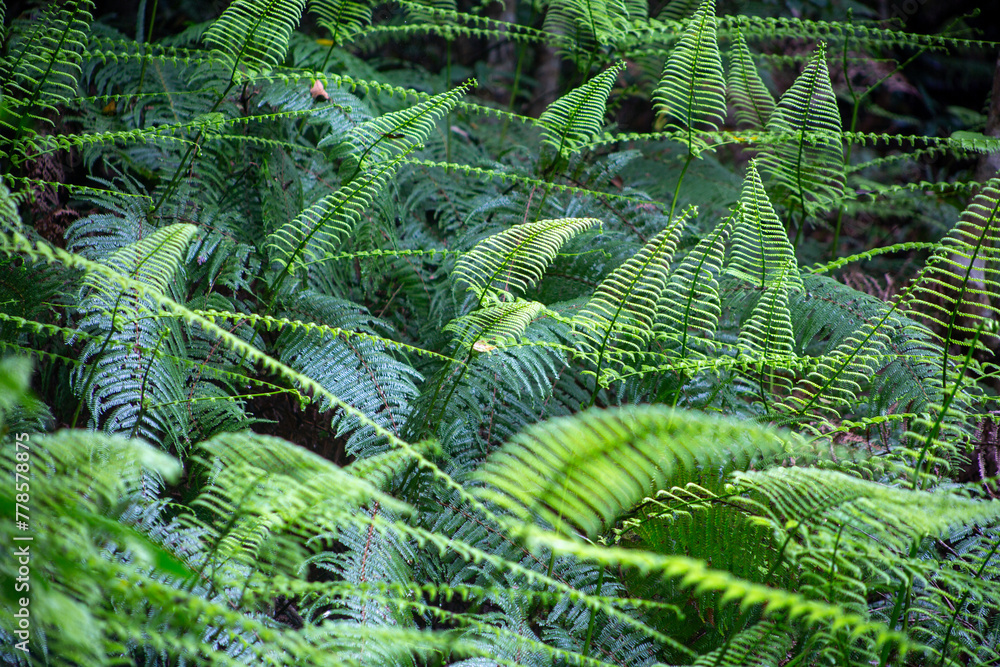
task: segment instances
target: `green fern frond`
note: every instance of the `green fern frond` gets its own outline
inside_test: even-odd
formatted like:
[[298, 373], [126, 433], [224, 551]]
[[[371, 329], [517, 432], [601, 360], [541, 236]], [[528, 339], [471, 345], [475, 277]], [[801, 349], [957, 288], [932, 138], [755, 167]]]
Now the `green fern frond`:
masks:
[[278, 291], [286, 277], [295, 275], [312, 264], [323, 261], [340, 247], [349, 236], [356, 225], [394, 174], [400, 162], [399, 157], [377, 164], [371, 169], [356, 175], [352, 180], [306, 209], [293, 219], [268, 236], [268, 245], [272, 260], [280, 270], [273, 282], [272, 289]]
[[727, 89], [734, 108], [738, 125], [754, 129], [762, 129], [766, 127], [775, 108], [775, 103], [770, 91], [766, 88], [754, 63], [742, 34], [737, 27], [736, 35], [730, 55], [730, 65], [727, 80], [728, 85]]
[[581, 534], [591, 538], [645, 496], [676, 481], [699, 476], [698, 470], [711, 470], [714, 477], [719, 469], [745, 466], [754, 458], [782, 451], [787, 437], [771, 430], [691, 412], [676, 412], [662, 406], [632, 406], [610, 410], [594, 409], [566, 418], [555, 419], [530, 428], [492, 455], [473, 477], [478, 484], [473, 492], [482, 499], [496, 504], [520, 523], [537, 521], [564, 535]]
[[680, 357], [686, 357], [688, 352], [688, 336], [698, 334], [710, 339], [714, 336], [721, 314], [721, 303], [718, 278], [722, 272], [726, 241], [733, 225], [734, 213], [717, 224], [713, 230], [702, 238], [695, 247], [670, 274], [656, 307], [657, 316], [653, 329], [656, 335], [673, 337], [681, 340]]
[[676, 247], [677, 240], [687, 219], [695, 213], [695, 209], [689, 209], [651, 239], [632, 257], [609, 274], [601, 283], [581, 311], [573, 317], [574, 329], [580, 335], [580, 353], [596, 368], [597, 380], [594, 393], [602, 383], [602, 372], [606, 362], [612, 359], [623, 362], [645, 351], [653, 330], [657, 306], [665, 286], [670, 263]]
[[[561, 52], [577, 60], [580, 68], [585, 69], [584, 74], [589, 74], [589, 68], [578, 61], [585, 55], [587, 63], [593, 63], [593, 54], [600, 49], [615, 45], [625, 37], [629, 21], [635, 11], [635, 3], [621, 0], [548, 0], [544, 28], [550, 39], [556, 36], [556, 44]], [[637, 19], [646, 13], [642, 12], [634, 15]]]
[[755, 287], [764, 288], [778, 276], [787, 273], [789, 289], [801, 289], [801, 283], [793, 249], [784, 227], [778, 218], [765, 191], [755, 164], [752, 160], [748, 166], [739, 203], [740, 213], [735, 224], [726, 272], [748, 282]]
[[306, 7], [318, 16], [318, 23], [330, 32], [332, 42], [338, 46], [354, 38], [362, 32], [365, 26], [371, 22], [372, 6], [365, 0], [358, 1], [352, 0], [309, 0]]
[[544, 309], [544, 305], [538, 302], [518, 300], [514, 302], [491, 305], [478, 309], [451, 322], [443, 330], [453, 333], [456, 341], [462, 349], [485, 353], [509, 341], [516, 341], [528, 326]]
[[483, 240], [457, 262], [454, 272], [456, 286], [465, 286], [474, 293], [481, 303], [488, 298], [503, 300], [509, 292], [514, 296], [523, 296], [524, 292], [537, 284], [563, 244], [578, 233], [595, 225], [601, 224], [599, 220], [591, 218], [566, 218], [521, 224]]
[[373, 118], [352, 128], [346, 137], [332, 134], [323, 139], [317, 146], [322, 147], [338, 142], [332, 156], [345, 158], [340, 170], [345, 182], [350, 182], [359, 174], [385, 161], [394, 156], [398, 159], [421, 145], [427, 138], [437, 121], [451, 112], [460, 98], [477, 85], [475, 78], [470, 80], [447, 92], [436, 95], [415, 105]]
[[948, 350], [953, 346], [970, 347], [975, 336], [979, 336], [978, 346], [995, 349], [1000, 339], [994, 325], [1000, 318], [1000, 301], [996, 298], [1000, 291], [1000, 179], [995, 178], [985, 183], [963, 212], [958, 222], [941, 242], [901, 306], [909, 314], [930, 324], [941, 343], [947, 365]]
[[688, 146], [694, 145], [697, 130], [717, 130], [725, 116], [725, 83], [716, 34], [715, 0], [704, 0], [694, 14], [688, 21], [679, 42], [672, 50], [653, 95], [654, 107], [656, 111], [680, 123], [679, 128], [686, 133]]
[[606, 103], [611, 90], [619, 74], [625, 67], [625, 62], [618, 62], [602, 72], [585, 84], [561, 97], [550, 105], [539, 117], [537, 122], [542, 128], [541, 142], [555, 150], [561, 159], [567, 159], [581, 150], [583, 146], [595, 138], [603, 127]]
[[830, 353], [819, 358], [814, 371], [810, 372], [798, 382], [782, 407], [800, 414], [806, 414], [811, 410], [818, 414], [839, 414], [842, 408], [858, 403], [863, 390], [890, 359], [891, 343], [889, 333], [901, 325], [892, 315], [893, 309], [885, 307], [881, 317], [876, 320], [867, 321], [854, 333], [845, 339]]
[[749, 320], [741, 327], [737, 344], [741, 353], [750, 358], [749, 364], [756, 369], [760, 383], [762, 401], [767, 404], [767, 394], [773, 394], [776, 385], [786, 389], [791, 385], [788, 376], [779, 372], [794, 367], [795, 347], [791, 315], [788, 304], [788, 289], [789, 273], [796, 269], [789, 263], [781, 273], [770, 283], [757, 303]]
[[[418, 393], [416, 386], [421, 377], [409, 364], [393, 355], [374, 333], [379, 323], [351, 302], [307, 290], [285, 304], [291, 314], [306, 312], [324, 324], [355, 335], [332, 335], [323, 329], [287, 326], [275, 343], [279, 359], [290, 367], [314, 380], [387, 430], [399, 433], [408, 418], [412, 401]], [[348, 436], [347, 449], [351, 455], [369, 455], [385, 445], [376, 432], [347, 415], [335, 414], [331, 423], [338, 436]], [[329, 402], [320, 399], [320, 409], [324, 411], [333, 407]]]
[[[188, 433], [178, 433], [176, 427], [187, 423], [186, 415], [181, 409], [185, 372], [176, 360], [184, 356], [180, 333], [174, 321], [161, 318], [159, 310], [147, 297], [122, 288], [116, 281], [102, 274], [91, 272], [86, 281], [87, 296], [79, 303], [82, 316], [78, 327], [92, 335], [80, 356], [90, 364], [78, 369], [73, 382], [75, 390], [87, 404], [93, 424], [111, 433], [139, 434], [153, 442], [166, 435], [181, 436], [174, 445], [180, 450]], [[106, 261], [123, 275], [144, 285], [151, 295], [165, 295], [197, 230], [193, 225], [179, 224], [160, 229], [144, 239], [119, 250]]]
[[809, 63], [793, 84], [781, 97], [766, 126], [767, 131], [797, 135], [792, 141], [767, 145], [758, 156], [759, 168], [770, 175], [785, 197], [808, 218], [828, 208], [842, 196], [844, 184], [842, 130], [841, 121], [826, 62], [826, 46], [820, 43]]
[[264, 73], [283, 62], [294, 27], [298, 24], [307, 0], [238, 0], [227, 7], [220, 17], [213, 22], [204, 36], [205, 42], [218, 50], [226, 58], [231, 69], [230, 79], [234, 78], [241, 64], [251, 74]]
[[[4, 114], [0, 114], [0, 126], [12, 131], [15, 139], [25, 128], [26, 121], [53, 124], [46, 112], [55, 112], [57, 106], [66, 104], [77, 95], [77, 86], [81, 75], [82, 51], [87, 41], [86, 35], [92, 19], [90, 12], [94, 4], [88, 0], [74, 0], [66, 3], [50, 3], [36, 20], [15, 23], [11, 28], [5, 54], [0, 60]], [[0, 155], [10, 155], [7, 148], [0, 145]]]

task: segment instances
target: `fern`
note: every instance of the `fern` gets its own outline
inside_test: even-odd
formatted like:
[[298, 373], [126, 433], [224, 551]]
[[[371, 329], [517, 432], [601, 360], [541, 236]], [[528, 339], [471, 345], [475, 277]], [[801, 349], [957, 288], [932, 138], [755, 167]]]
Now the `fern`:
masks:
[[658, 111], [680, 122], [679, 127], [686, 133], [689, 146], [694, 144], [697, 130], [717, 130], [725, 115], [725, 87], [722, 64], [716, 37], [715, 6], [714, 0], [704, 0], [689, 20], [680, 40], [671, 53], [653, 97], [655, 107]]
[[[916, 35], [813, 2], [792, 18], [767, 4], [676, 0], [651, 8], [636, 0], [538, 3], [494, 16], [482, 2], [235, 2], [217, 16], [208, 5], [186, 7], [191, 26], [172, 35], [177, 8], [150, 2], [127, 35], [73, 0], [25, 12], [5, 27], [0, 131], [0, 344], [17, 359], [0, 361], [0, 469], [30, 490], [0, 489], [6, 514], [28, 513], [32, 548], [29, 654], [9, 614], [0, 619], [0, 662], [15, 664], [699, 665], [958, 665], [998, 661], [997, 517], [989, 451], [996, 400], [997, 180], [976, 184], [966, 165], [997, 146], [971, 111], [954, 112], [946, 138], [885, 106], [926, 84], [924, 63], [946, 68], [945, 49], [970, 61], [997, 47], [946, 27], [937, 35]], [[6, 610], [21, 604], [9, 580], [0, 594]], [[15, 561], [3, 562], [0, 580], [22, 576]], [[802, 72], [776, 103], [788, 70]], [[7, 521], [0, 539], [28, 533]], [[835, 97], [853, 102], [844, 125]], [[886, 248], [863, 247], [881, 231]]]
[[789, 90], [784, 93], [771, 114], [765, 129], [770, 132], [791, 134], [795, 140], [765, 147], [759, 154], [761, 169], [773, 177], [779, 196], [791, 198], [801, 215], [798, 237], [806, 218], [815, 217], [819, 212], [827, 209], [842, 196], [844, 182], [842, 141], [840, 137], [841, 123], [826, 63], [826, 47], [821, 43], [806, 67]]

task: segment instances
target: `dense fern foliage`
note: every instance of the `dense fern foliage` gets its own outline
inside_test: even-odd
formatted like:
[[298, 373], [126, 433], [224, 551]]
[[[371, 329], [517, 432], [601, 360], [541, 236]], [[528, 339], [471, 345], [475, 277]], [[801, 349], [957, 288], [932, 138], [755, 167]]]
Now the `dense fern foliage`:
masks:
[[[5, 16], [0, 74], [0, 426], [0, 543], [0, 661], [8, 665], [880, 665], [981, 665], [1000, 663], [1000, 506], [996, 485], [1000, 267], [1000, 173], [976, 181], [967, 166], [1000, 150], [1000, 139], [973, 121], [947, 136], [922, 134], [879, 104], [921, 53], [994, 54], [999, 45], [966, 33], [962, 19], [940, 34], [919, 35], [868, 14], [767, 16], [752, 2], [737, 14], [711, 0], [658, 3], [560, 0], [500, 4], [402, 0], [390, 6], [358, 0], [235, 0], [218, 15], [167, 34], [149, 2], [127, 35], [88, 0], [58, 0]], [[870, 243], [856, 234], [902, 217], [928, 231], [923, 239]], [[887, 286], [864, 272], [874, 262], [900, 272]]]

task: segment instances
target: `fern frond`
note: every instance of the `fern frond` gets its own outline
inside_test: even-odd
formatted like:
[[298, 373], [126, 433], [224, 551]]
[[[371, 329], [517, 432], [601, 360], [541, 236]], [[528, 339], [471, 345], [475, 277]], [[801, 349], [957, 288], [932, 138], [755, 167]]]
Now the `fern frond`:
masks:
[[363, 31], [364, 27], [371, 22], [372, 7], [366, 0], [357, 1], [353, 0], [309, 0], [307, 7], [318, 16], [318, 24], [329, 31], [333, 45], [340, 45], [354, 38]]
[[294, 276], [313, 263], [321, 262], [337, 250], [350, 234], [398, 168], [401, 159], [395, 158], [376, 165], [371, 169], [356, 175], [353, 179], [303, 211], [294, 219], [286, 223], [267, 237], [272, 260], [281, 270], [273, 281], [272, 289], [277, 290], [287, 276]]
[[213, 22], [204, 36], [205, 42], [218, 50], [228, 61], [231, 71], [231, 81], [242, 64], [250, 76], [263, 73], [281, 64], [285, 57], [292, 31], [299, 21], [307, 0], [237, 0], [226, 8], [220, 17]]
[[461, 348], [478, 352], [489, 352], [508, 341], [514, 341], [520, 336], [535, 317], [544, 310], [544, 305], [538, 302], [518, 300], [514, 302], [486, 306], [454, 320], [447, 325], [443, 330], [453, 333]]
[[716, 34], [715, 0], [704, 0], [689, 20], [678, 43], [672, 50], [653, 96], [655, 110], [680, 123], [679, 128], [685, 132], [689, 146], [695, 142], [697, 130], [717, 130], [725, 118], [725, 83]]
[[[327, 325], [356, 335], [333, 335], [319, 328], [286, 326], [275, 344], [279, 359], [290, 367], [308, 376], [388, 430], [398, 434], [409, 417], [411, 403], [417, 394], [416, 383], [421, 377], [410, 365], [395, 357], [374, 334], [378, 323], [354, 303], [306, 290], [285, 304], [291, 314], [305, 312]], [[332, 423], [338, 435], [348, 435], [347, 448], [350, 454], [357, 456], [372, 454], [385, 444], [374, 431], [347, 415], [335, 414]], [[321, 399], [320, 410], [327, 410], [334, 406]]]
[[390, 156], [402, 157], [425, 141], [438, 120], [448, 114], [468, 91], [477, 85], [474, 78], [449, 91], [436, 95], [415, 105], [373, 118], [352, 128], [346, 137], [330, 134], [318, 144], [321, 148], [337, 141], [333, 156], [345, 158], [340, 171], [345, 182], [349, 182], [360, 173], [388, 160]]
[[909, 314], [931, 325], [947, 356], [951, 346], [969, 347], [977, 334], [980, 339], [978, 345], [994, 349], [1000, 341], [994, 323], [1000, 320], [1000, 301], [996, 298], [1000, 291], [1000, 179], [995, 178], [985, 183], [963, 212], [958, 222], [941, 242], [900, 307]]
[[736, 221], [726, 272], [748, 282], [756, 288], [764, 288], [778, 276], [787, 272], [788, 288], [801, 290], [801, 283], [793, 249], [784, 227], [778, 218], [765, 191], [755, 164], [752, 160], [748, 165], [739, 204], [740, 214]]
[[[186, 425], [186, 414], [179, 408], [184, 398], [183, 386], [186, 373], [176, 360], [183, 357], [180, 332], [174, 322], [161, 318], [159, 310], [148, 298], [122, 288], [116, 281], [99, 273], [90, 273], [85, 287], [90, 291], [79, 306], [83, 316], [78, 326], [92, 335], [80, 356], [90, 365], [78, 368], [73, 381], [75, 392], [87, 402], [93, 424], [111, 433], [140, 434], [152, 442], [166, 436], [180, 436], [174, 444], [179, 450], [188, 435], [186, 428], [179, 433], [177, 427]], [[163, 295], [171, 284], [196, 230], [192, 225], [179, 224], [160, 229], [142, 240], [119, 250], [107, 259], [116, 270], [145, 286], [150, 294]]]
[[726, 241], [737, 213], [733, 214], [718, 223], [713, 230], [702, 238], [695, 247], [670, 274], [656, 307], [657, 316], [653, 329], [657, 336], [669, 336], [681, 339], [680, 357], [687, 357], [688, 335], [700, 334], [710, 339], [714, 336], [721, 314], [721, 304], [718, 279], [722, 271]]
[[791, 315], [788, 305], [788, 288], [789, 274], [794, 268], [789, 264], [768, 286], [755, 307], [749, 320], [741, 327], [737, 347], [745, 355], [750, 357], [749, 364], [757, 369], [759, 376], [762, 401], [767, 404], [767, 394], [774, 394], [775, 384], [786, 389], [791, 385], [787, 376], [777, 372], [794, 367], [795, 351]]
[[605, 278], [581, 311], [573, 317], [574, 326], [580, 337], [581, 353], [595, 366], [600, 384], [602, 368], [609, 357], [627, 359], [644, 351], [652, 334], [658, 302], [665, 286], [670, 264], [682, 226], [694, 210], [688, 210], [646, 243], [635, 255], [613, 271]]
[[475, 294], [481, 303], [488, 298], [503, 300], [509, 292], [514, 296], [522, 296], [526, 290], [537, 284], [563, 244], [578, 233], [595, 225], [601, 224], [599, 220], [591, 218], [567, 218], [522, 224], [486, 238], [459, 259], [454, 270], [456, 286], [464, 286]]
[[[54, 113], [57, 106], [66, 104], [76, 96], [78, 82], [81, 76], [82, 51], [87, 41], [86, 33], [92, 20], [91, 11], [93, 4], [90, 0], [74, 0], [70, 2], [51, 3], [42, 10], [41, 16], [24, 22], [15, 22], [11, 29], [5, 55], [0, 60], [0, 77], [5, 113], [0, 119], [0, 126], [12, 130], [16, 139], [27, 122], [53, 123], [45, 112]], [[0, 146], [0, 154], [9, 156], [8, 149]]]
[[762, 129], [766, 127], [775, 107], [774, 99], [764, 84], [752, 59], [741, 31], [737, 28], [736, 35], [730, 55], [730, 65], [727, 80], [728, 85], [727, 89], [736, 114], [737, 123], [752, 129]]
[[593, 409], [571, 417], [554, 419], [530, 428], [492, 455], [475, 475], [474, 493], [484, 500], [494, 503], [521, 523], [538, 521], [562, 534], [592, 537], [649, 493], [670, 486], [674, 480], [699, 475], [696, 471], [745, 466], [756, 457], [782, 451], [787, 438], [776, 431], [691, 412], [676, 412], [662, 406], [633, 406], [607, 410]]
[[625, 62], [618, 62], [602, 72], [585, 84], [561, 97], [550, 105], [539, 117], [537, 122], [542, 128], [541, 141], [555, 150], [561, 158], [566, 159], [580, 151], [583, 146], [595, 138], [603, 127], [606, 103], [612, 87], [618, 76], [625, 66]]
[[826, 62], [826, 47], [821, 42], [809, 63], [790, 88], [780, 99], [766, 126], [766, 131], [797, 134], [793, 141], [768, 145], [759, 155], [758, 160], [761, 170], [769, 174], [785, 196], [808, 218], [828, 208], [842, 196], [844, 186], [842, 132], [841, 121]]

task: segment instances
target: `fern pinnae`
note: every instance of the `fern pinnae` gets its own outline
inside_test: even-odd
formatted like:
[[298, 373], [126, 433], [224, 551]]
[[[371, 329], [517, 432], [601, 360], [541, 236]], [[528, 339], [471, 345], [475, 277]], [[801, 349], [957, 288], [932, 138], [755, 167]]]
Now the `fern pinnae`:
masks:
[[683, 132], [688, 154], [675, 186], [668, 217], [672, 219], [678, 202], [683, 181], [693, 160], [705, 147], [698, 133], [704, 130], [717, 131], [725, 116], [725, 82], [716, 33], [715, 0], [704, 0], [687, 23], [679, 41], [673, 48], [666, 62], [658, 85], [654, 91], [653, 99], [655, 111], [678, 121], [679, 125], [673, 127]]
[[460, 258], [455, 267], [456, 286], [464, 283], [469, 290], [473, 291], [479, 302], [477, 307], [481, 307], [487, 298], [504, 299], [503, 294], [509, 292], [517, 296], [536, 284], [563, 244], [578, 233], [601, 222], [595, 218], [566, 218], [521, 224], [485, 239]]
[[766, 146], [757, 157], [760, 165], [791, 198], [797, 201], [801, 217], [796, 233], [796, 246], [806, 222], [815, 209], [823, 209], [842, 197], [844, 182], [844, 169], [841, 120], [827, 67], [825, 43], [820, 43], [806, 67], [790, 88], [781, 98], [770, 116], [766, 129], [771, 132], [789, 132], [798, 135], [791, 144], [783, 142]]
[[[618, 62], [583, 85], [553, 102], [540, 116], [537, 122], [542, 128], [542, 143], [554, 149], [556, 154], [552, 167], [557, 159], [567, 159], [596, 137], [602, 127], [607, 100], [613, 84], [625, 66], [625, 62]], [[549, 170], [544, 168], [543, 174]]]
[[732, 100], [738, 123], [753, 129], [762, 129], [766, 126], [775, 106], [773, 98], [763, 82], [751, 57], [741, 30], [737, 26], [735, 39], [731, 51], [727, 90]]
[[[749, 320], [741, 327], [737, 345], [740, 351], [749, 354], [752, 365], [757, 366], [761, 403], [766, 409], [769, 405], [768, 395], [774, 395], [775, 385], [780, 385], [786, 390], [791, 384], [784, 376], [778, 375], [776, 371], [788, 369], [795, 357], [792, 323], [788, 305], [788, 284], [791, 272], [797, 270], [789, 261], [774, 281], [770, 283], [755, 307]], [[765, 372], [765, 366], [770, 366], [772, 370]]]
[[739, 204], [740, 214], [734, 226], [732, 241], [726, 272], [748, 282], [758, 289], [764, 289], [773, 278], [785, 272], [787, 267], [795, 267], [787, 273], [790, 288], [801, 290], [802, 286], [797, 267], [794, 250], [763, 186], [755, 161], [751, 161], [748, 165]]
[[680, 122], [680, 128], [685, 131], [689, 153], [695, 153], [696, 132], [705, 129], [716, 131], [725, 118], [725, 83], [716, 34], [715, 0], [703, 0], [694, 14], [688, 21], [679, 41], [670, 54], [653, 97], [654, 109]]
[[994, 178], [987, 182], [962, 213], [956, 225], [945, 237], [900, 305], [903, 310], [943, 331], [936, 334], [942, 342], [942, 387], [945, 383], [951, 346], [970, 347], [969, 342], [957, 338], [958, 333], [984, 335], [996, 342], [997, 334], [989, 329], [989, 321], [1000, 318], [1000, 306], [994, 298], [1000, 291], [1000, 179]]
[[680, 358], [687, 358], [689, 354], [689, 335], [699, 331], [711, 339], [717, 327], [721, 311], [718, 277], [721, 273], [724, 260], [724, 246], [735, 220], [739, 219], [739, 208], [735, 208], [728, 217], [718, 223], [712, 231], [701, 239], [697, 245], [670, 274], [668, 281], [657, 305], [657, 318], [653, 327], [654, 335], [681, 336]]
[[606, 355], [611, 352], [627, 357], [642, 353], [652, 333], [657, 304], [664, 287], [670, 261], [675, 250], [677, 240], [688, 217], [696, 215], [696, 209], [692, 207], [679, 216], [650, 240], [631, 258], [604, 279], [586, 305], [573, 319], [575, 328], [580, 334], [583, 355], [595, 366], [595, 383], [589, 405], [594, 404], [602, 384], [602, 370], [607, 360]]

